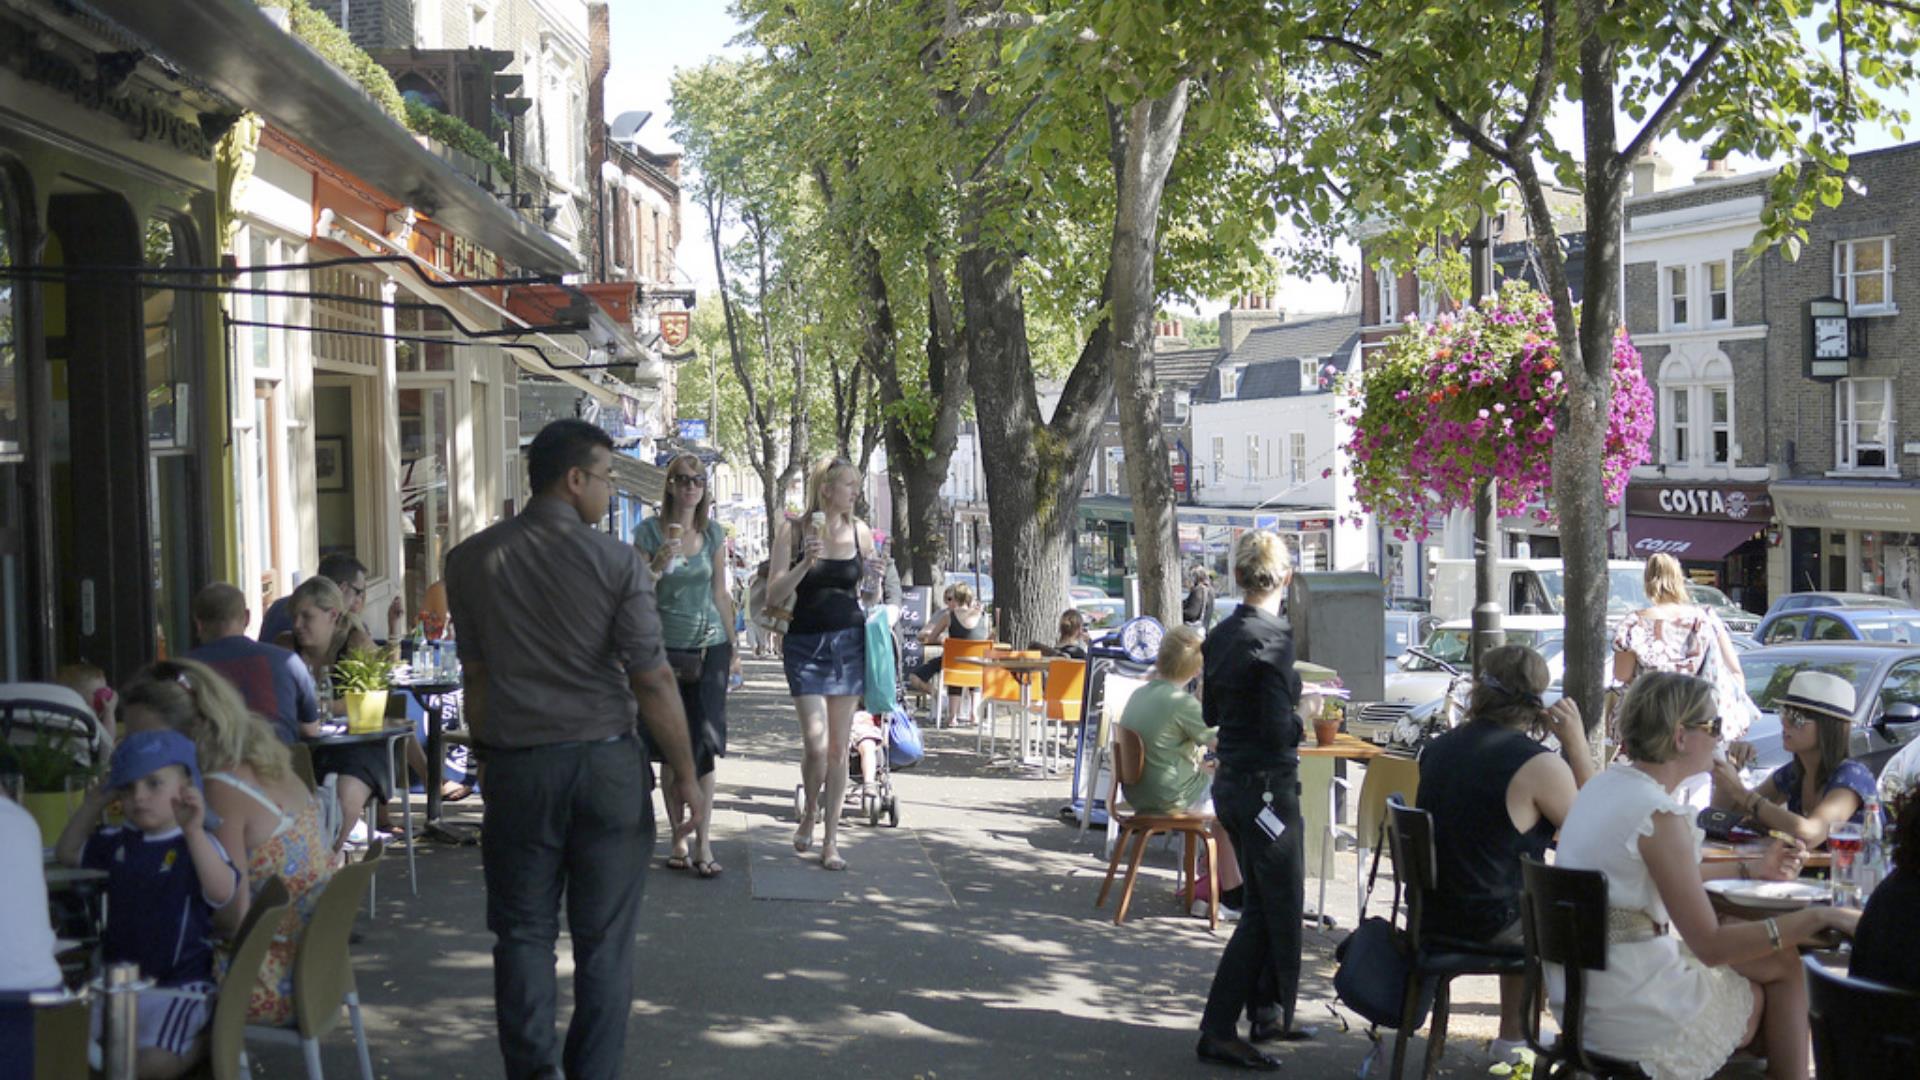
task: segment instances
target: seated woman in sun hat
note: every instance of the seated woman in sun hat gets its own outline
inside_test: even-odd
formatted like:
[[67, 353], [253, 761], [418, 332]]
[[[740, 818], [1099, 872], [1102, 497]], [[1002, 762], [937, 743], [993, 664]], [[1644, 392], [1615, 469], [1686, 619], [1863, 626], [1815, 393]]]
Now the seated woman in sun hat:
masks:
[[1744, 786], [1738, 768], [1728, 759], [1717, 760], [1712, 767], [1715, 806], [1740, 810], [1765, 828], [1785, 832], [1811, 847], [1825, 842], [1831, 825], [1861, 820], [1865, 801], [1877, 791], [1874, 775], [1864, 764], [1850, 759], [1851, 727], [1857, 699], [1852, 685], [1835, 675], [1809, 670], [1796, 673], [1777, 705], [1782, 727], [1782, 744], [1794, 757], [1751, 791]]

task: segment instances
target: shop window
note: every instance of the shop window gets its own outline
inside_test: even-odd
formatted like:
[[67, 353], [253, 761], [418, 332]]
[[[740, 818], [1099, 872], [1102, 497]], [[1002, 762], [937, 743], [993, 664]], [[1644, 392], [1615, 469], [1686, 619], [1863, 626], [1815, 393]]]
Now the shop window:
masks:
[[[156, 653], [170, 656], [193, 647], [190, 601], [198, 582], [203, 521], [196, 433], [199, 402], [195, 375], [201, 358], [200, 327], [192, 294], [173, 289], [176, 279], [164, 273], [149, 273], [143, 295], [147, 402], [148, 490]], [[144, 238], [145, 264], [152, 270], [199, 265], [191, 235], [183, 221], [161, 215], [148, 221]]]
[[1846, 379], [1836, 383], [1836, 411], [1838, 418], [1838, 461], [1841, 470], [1879, 470], [1888, 468], [1891, 461], [1890, 450], [1893, 438], [1892, 404], [1892, 382], [1888, 379]]
[[450, 398], [451, 387], [447, 385], [402, 387], [397, 393], [401, 472], [400, 487], [405, 583], [409, 611], [418, 610], [427, 587], [440, 579], [452, 533], [451, 510], [452, 440]]
[[1306, 433], [1302, 431], [1289, 432], [1288, 462], [1290, 483], [1297, 484], [1306, 482], [1307, 462]]
[[[401, 373], [450, 372], [454, 367], [452, 353], [454, 346], [447, 342], [435, 340], [398, 340], [395, 344], [396, 370]], [[438, 310], [401, 307], [395, 311], [396, 334], [402, 337], [428, 337], [450, 334], [452, 327], [448, 317]]]
[[1872, 313], [1892, 309], [1892, 274], [1894, 269], [1891, 236], [1838, 242], [1835, 246], [1834, 277], [1834, 294], [1848, 302], [1855, 314]]

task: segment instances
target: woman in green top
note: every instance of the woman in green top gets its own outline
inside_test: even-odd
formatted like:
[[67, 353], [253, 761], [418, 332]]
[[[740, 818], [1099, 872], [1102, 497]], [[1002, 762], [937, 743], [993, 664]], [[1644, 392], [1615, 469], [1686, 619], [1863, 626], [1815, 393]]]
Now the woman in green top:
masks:
[[[693, 836], [677, 836], [666, 865], [676, 870], [691, 867], [703, 878], [717, 877], [723, 867], [714, 859], [710, 843], [711, 808], [715, 786], [715, 760], [726, 753], [726, 695], [730, 675], [740, 673], [740, 661], [734, 643], [735, 610], [728, 578], [724, 532], [709, 516], [711, 498], [703, 465], [697, 456], [683, 453], [668, 464], [660, 515], [643, 521], [635, 532], [635, 543], [653, 570], [663, 639], [678, 678], [699, 783], [701, 804]], [[675, 788], [664, 764], [662, 782], [668, 818], [677, 827], [686, 809], [673, 798]]]
[[[1124, 787], [1125, 799], [1135, 811], [1145, 813], [1195, 812], [1211, 815], [1211, 773], [1202, 756], [1217, 734], [1203, 722], [1201, 703], [1183, 688], [1201, 672], [1203, 638], [1197, 630], [1184, 626], [1169, 631], [1162, 640], [1152, 680], [1129, 698], [1118, 723], [1140, 736], [1145, 751], [1141, 779]], [[1211, 829], [1219, 845], [1222, 896], [1241, 884], [1235, 855], [1227, 834], [1216, 822]]]

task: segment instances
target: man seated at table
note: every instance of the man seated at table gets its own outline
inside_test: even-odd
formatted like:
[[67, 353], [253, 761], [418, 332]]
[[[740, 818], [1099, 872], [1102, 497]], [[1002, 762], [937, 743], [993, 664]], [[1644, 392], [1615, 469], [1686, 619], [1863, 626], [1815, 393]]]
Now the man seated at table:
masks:
[[[1123, 786], [1128, 805], [1138, 813], [1195, 813], [1212, 817], [1211, 772], [1202, 763], [1202, 755], [1218, 736], [1204, 722], [1200, 702], [1183, 688], [1200, 674], [1203, 662], [1201, 634], [1184, 625], [1168, 632], [1161, 642], [1152, 679], [1129, 698], [1118, 724], [1139, 736], [1145, 753], [1139, 781]], [[1221, 901], [1229, 918], [1238, 912], [1242, 884], [1235, 852], [1227, 832], [1214, 821], [1209, 829], [1218, 845]], [[1195, 884], [1191, 902], [1194, 915], [1205, 915], [1205, 879]]]
[[243, 592], [229, 583], [211, 583], [193, 598], [191, 610], [200, 646], [186, 653], [186, 658], [202, 662], [229, 680], [239, 691], [249, 710], [268, 720], [282, 741], [290, 745], [302, 738], [318, 736], [320, 729], [315, 689], [311, 673], [295, 652], [248, 638], [245, 631], [251, 616]]
[[1855, 931], [1849, 975], [1856, 977], [1920, 993], [1920, 925], [1913, 917], [1920, 909], [1920, 794], [1907, 795], [1893, 825], [1896, 848], [1891, 854], [1895, 870], [1877, 886], [1867, 900]]

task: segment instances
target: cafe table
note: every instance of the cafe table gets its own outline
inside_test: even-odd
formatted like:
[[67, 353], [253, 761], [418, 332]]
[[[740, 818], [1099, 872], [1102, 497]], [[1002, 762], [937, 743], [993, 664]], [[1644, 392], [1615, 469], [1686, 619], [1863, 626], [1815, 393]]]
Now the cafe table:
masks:
[[1331, 794], [1334, 788], [1336, 761], [1366, 762], [1387, 752], [1385, 748], [1344, 732], [1338, 733], [1332, 743], [1323, 746], [1316, 743], [1310, 730], [1298, 750], [1301, 812], [1304, 830], [1303, 843], [1306, 867], [1314, 868], [1320, 881], [1315, 912], [1324, 924], [1331, 925], [1331, 918], [1325, 915], [1326, 883], [1332, 873], [1335, 816]]
[[320, 736], [305, 740], [309, 746], [318, 748], [357, 745], [378, 742], [386, 743], [385, 759], [389, 776], [389, 791], [402, 802], [409, 883], [413, 895], [418, 896], [415, 862], [415, 846], [411, 800], [406, 788], [402, 786], [395, 765], [395, 750], [400, 739], [414, 736], [414, 726], [410, 723], [388, 724], [377, 730], [364, 732], [344, 731]]
[[442, 792], [447, 736], [445, 725], [446, 713], [453, 707], [447, 697], [463, 688], [458, 678], [432, 676], [397, 680], [392, 685], [409, 691], [427, 716], [426, 819], [422, 830], [430, 837], [443, 842], [464, 844], [473, 843], [476, 839], [469, 829], [449, 825], [443, 821], [443, 799]]
[[1050, 775], [1057, 773], [1057, 763], [1049, 761], [1037, 754], [1029, 755], [1028, 750], [1031, 731], [1032, 703], [1031, 690], [1036, 675], [1043, 680], [1053, 661], [1046, 657], [1020, 657], [991, 653], [984, 656], [961, 658], [958, 662], [1005, 671], [1016, 679], [1020, 687], [1020, 708], [1018, 732], [1019, 746], [1018, 752], [1008, 763], [1013, 769], [1040, 768]]

